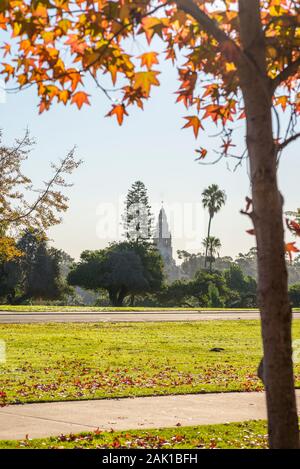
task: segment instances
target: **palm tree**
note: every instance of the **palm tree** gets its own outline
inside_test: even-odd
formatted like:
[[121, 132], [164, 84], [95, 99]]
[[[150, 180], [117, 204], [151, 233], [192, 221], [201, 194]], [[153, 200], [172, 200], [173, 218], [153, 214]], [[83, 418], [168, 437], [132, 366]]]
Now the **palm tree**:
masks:
[[220, 239], [212, 236], [211, 236], [204, 238], [204, 239], [202, 243], [203, 245], [206, 249], [209, 254], [210, 270], [211, 272], [212, 268], [212, 262], [215, 255], [218, 254], [221, 248], [221, 244]]
[[[226, 201], [226, 196], [225, 191], [222, 191], [216, 184], [212, 184], [202, 192], [202, 203], [203, 207], [208, 209], [209, 215], [208, 231], [206, 240], [208, 241], [210, 237], [211, 225], [212, 219], [217, 212], [222, 208]], [[206, 248], [205, 255], [205, 268], [207, 264], [207, 258], [209, 245], [208, 244], [204, 247]]]

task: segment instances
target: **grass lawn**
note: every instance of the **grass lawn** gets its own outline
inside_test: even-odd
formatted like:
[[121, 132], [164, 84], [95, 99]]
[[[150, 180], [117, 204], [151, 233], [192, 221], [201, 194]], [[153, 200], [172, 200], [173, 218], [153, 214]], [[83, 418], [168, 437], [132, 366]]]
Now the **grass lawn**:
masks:
[[196, 448], [211, 449], [216, 448], [247, 449], [267, 448], [267, 430], [265, 421], [251, 421], [248, 422], [190, 427], [182, 427], [154, 430], [140, 430], [116, 432], [103, 432], [99, 431], [74, 435], [62, 435], [59, 437], [52, 437], [44, 439], [0, 441], [0, 449], [26, 448], [31, 449], [45, 449], [49, 448], [53, 449], [74, 448], [100, 448], [98, 449], [111, 448], [119, 449], [126, 448], [141, 448], [145, 449], [154, 448], [163, 448], [167, 449], [174, 448]]
[[136, 312], [151, 311], [153, 312], [170, 311], [170, 312], [175, 311], [221, 311], [255, 311], [257, 310], [254, 308], [194, 308], [176, 307], [172, 308], [164, 307], [166, 308], [158, 307], [104, 307], [82, 306], [58, 306], [36, 305], [0, 305], [0, 312], [79, 312], [83, 311], [100, 312], [110, 312], [114, 311], [123, 312]]
[[[208, 321], [188, 323], [152, 323], [38, 324], [0, 325], [0, 338], [6, 342], [7, 360], [5, 364], [0, 364], [0, 403], [11, 403], [120, 397], [190, 393], [233, 391], [251, 391], [263, 389], [261, 383], [256, 376], [256, 368], [261, 356], [261, 346], [259, 321]], [[296, 320], [294, 324], [294, 338], [300, 338], [300, 321]], [[299, 363], [296, 367], [296, 385], [300, 386], [300, 368]], [[220, 352], [209, 351], [215, 347], [225, 348]]]

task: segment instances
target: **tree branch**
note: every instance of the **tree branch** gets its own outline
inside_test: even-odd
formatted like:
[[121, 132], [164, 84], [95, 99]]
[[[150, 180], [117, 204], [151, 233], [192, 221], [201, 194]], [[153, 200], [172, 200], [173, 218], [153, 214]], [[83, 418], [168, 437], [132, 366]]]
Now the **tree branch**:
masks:
[[280, 151], [286, 147], [288, 145], [300, 137], [300, 132], [297, 133], [291, 136], [285, 140], [281, 143], [277, 145], [278, 151]]
[[219, 43], [226, 41], [231, 40], [224, 31], [222, 31], [214, 20], [213, 20], [194, 3], [193, 0], [175, 0], [175, 3], [178, 7], [180, 9], [191, 16], [200, 23], [203, 28], [207, 33], [212, 35]]
[[232, 39], [221, 29], [215, 21], [208, 16], [205, 12], [201, 10], [193, 0], [174, 0], [175, 4], [183, 11], [193, 17], [202, 27], [205, 31], [216, 39], [220, 45], [228, 43], [234, 47], [233, 51], [237, 53], [231, 53], [231, 61], [234, 62], [238, 69], [242, 66], [248, 68], [254, 69], [261, 79], [261, 83], [265, 91], [265, 96], [269, 101], [270, 91], [261, 73], [261, 69], [257, 63]]
[[283, 82], [289, 78], [291, 76], [297, 72], [298, 68], [300, 68], [300, 55], [296, 60], [292, 62], [284, 69], [272, 80], [271, 81], [272, 92], [274, 93], [275, 89]]
[[0, 220], [1, 224], [13, 224], [18, 223], [27, 218], [34, 212], [38, 209], [47, 197], [50, 191], [59, 181], [60, 176], [65, 172], [70, 172], [68, 166], [70, 165], [71, 170], [79, 166], [82, 161], [75, 161], [73, 157], [75, 149], [73, 148], [61, 162], [59, 166], [55, 168], [54, 176], [46, 183], [46, 187], [40, 194], [34, 202], [29, 206], [25, 212], [22, 212], [17, 215], [11, 217], [7, 217]]
[[[237, 52], [231, 54], [231, 60], [239, 68], [241, 64], [248, 66], [255, 69], [259, 74], [259, 70], [256, 63], [245, 53], [237, 43], [226, 34], [223, 30], [219, 28], [218, 24], [212, 19], [204, 12], [191, 0], [174, 0], [177, 7], [194, 18], [208, 34], [212, 35], [218, 42], [221, 45], [225, 43], [228, 43], [234, 47], [233, 51]], [[270, 90], [266, 89], [266, 96], [269, 97], [269, 91]], [[264, 82], [263, 84], [264, 88], [265, 86]]]

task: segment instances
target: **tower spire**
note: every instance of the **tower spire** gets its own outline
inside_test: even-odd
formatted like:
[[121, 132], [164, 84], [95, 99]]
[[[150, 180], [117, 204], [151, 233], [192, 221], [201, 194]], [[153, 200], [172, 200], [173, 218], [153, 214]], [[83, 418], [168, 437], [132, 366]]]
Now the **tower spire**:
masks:
[[161, 208], [159, 213], [158, 228], [158, 234], [160, 241], [163, 237], [163, 201], [161, 201]]

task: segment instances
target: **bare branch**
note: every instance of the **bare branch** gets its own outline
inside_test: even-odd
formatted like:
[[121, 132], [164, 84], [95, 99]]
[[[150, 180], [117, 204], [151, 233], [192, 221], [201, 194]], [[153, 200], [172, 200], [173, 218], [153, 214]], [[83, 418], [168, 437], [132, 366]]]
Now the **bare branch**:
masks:
[[46, 187], [40, 194], [32, 205], [28, 209], [28, 210], [14, 217], [1, 220], [1, 222], [5, 223], [14, 223], [19, 222], [27, 218], [41, 206], [48, 195], [51, 189], [56, 185], [60, 185], [60, 178], [62, 174], [66, 172], [70, 172], [81, 164], [81, 161], [74, 161], [74, 149], [72, 149], [62, 161], [58, 167], [55, 167], [55, 172], [52, 178], [46, 183]]
[[[68, 198], [58, 189], [71, 186], [65, 180], [65, 175], [71, 174], [79, 165], [82, 162], [74, 159], [74, 148], [57, 164], [51, 164], [53, 171], [53, 175], [48, 181], [44, 182], [44, 188], [38, 189], [34, 189], [31, 179], [21, 173], [21, 163], [27, 159], [34, 142], [30, 137], [27, 129], [24, 139], [17, 139], [13, 147], [0, 146], [0, 184], [1, 188], [0, 201], [0, 225], [5, 230], [18, 229], [22, 226], [37, 226], [45, 229], [60, 222], [60, 218], [55, 214], [65, 211], [68, 207]], [[36, 198], [33, 202], [26, 200], [26, 194], [30, 191], [38, 194]]]
[[288, 145], [300, 137], [300, 132], [296, 133], [297, 134], [292, 135], [281, 143], [277, 145], [278, 151], [280, 151], [286, 147]]
[[240, 214], [248, 216], [252, 221], [253, 219], [253, 212], [248, 212], [244, 210], [241, 209], [240, 212]]

